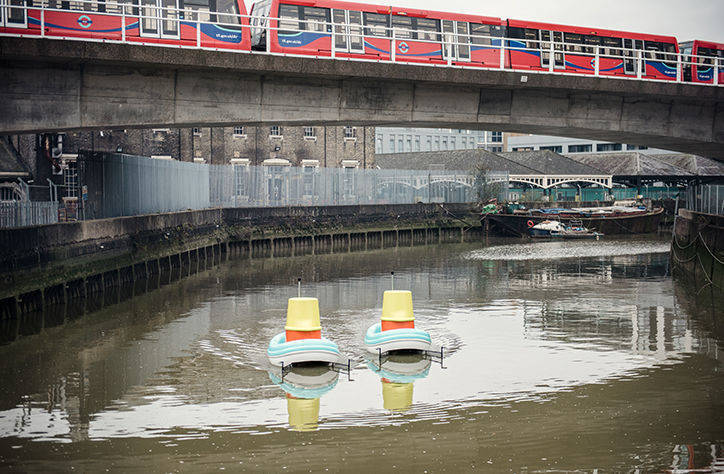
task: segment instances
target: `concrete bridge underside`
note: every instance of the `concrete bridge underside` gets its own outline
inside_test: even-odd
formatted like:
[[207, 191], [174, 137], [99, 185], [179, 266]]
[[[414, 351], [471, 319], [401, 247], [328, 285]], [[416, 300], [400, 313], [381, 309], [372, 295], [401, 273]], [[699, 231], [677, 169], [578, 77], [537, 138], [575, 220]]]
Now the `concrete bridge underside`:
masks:
[[0, 134], [71, 130], [276, 124], [285, 125], [348, 124], [480, 129], [565, 136], [641, 145], [697, 154], [724, 161], [724, 87], [704, 87], [691, 85], [487, 70], [436, 68], [424, 66], [277, 56], [42, 39], [0, 38]]

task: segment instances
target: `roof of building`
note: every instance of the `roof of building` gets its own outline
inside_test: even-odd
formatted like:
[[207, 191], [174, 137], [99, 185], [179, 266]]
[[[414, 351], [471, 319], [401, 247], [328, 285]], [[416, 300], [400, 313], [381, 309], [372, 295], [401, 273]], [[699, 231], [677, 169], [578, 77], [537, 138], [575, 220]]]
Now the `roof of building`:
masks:
[[15, 148], [5, 136], [0, 137], [0, 176], [4, 175], [21, 176], [29, 176], [29, 172]]
[[619, 152], [615, 153], [603, 153], [575, 154], [568, 156], [573, 160], [599, 169], [608, 174], [615, 176], [691, 176], [693, 173], [668, 162], [639, 152]]
[[687, 154], [656, 154], [655, 158], [685, 170], [693, 174], [701, 176], [724, 176], [724, 163], [719, 162], [711, 159], [695, 155]]
[[490, 171], [507, 171], [512, 174], [541, 174], [535, 170], [483, 149], [466, 149], [459, 150], [424, 152], [414, 152], [390, 154], [375, 154], [375, 163], [382, 169], [411, 169], [421, 170], [435, 168], [450, 170], [459, 170], [464, 171], [475, 170], [480, 167]]
[[[597, 167], [592, 166], [589, 164], [577, 161], [549, 150], [540, 150], [538, 151], [523, 151], [499, 153], [499, 155], [509, 160], [537, 171], [541, 174], [548, 175], [600, 175], [609, 174]], [[518, 174], [511, 171], [510, 174]]]

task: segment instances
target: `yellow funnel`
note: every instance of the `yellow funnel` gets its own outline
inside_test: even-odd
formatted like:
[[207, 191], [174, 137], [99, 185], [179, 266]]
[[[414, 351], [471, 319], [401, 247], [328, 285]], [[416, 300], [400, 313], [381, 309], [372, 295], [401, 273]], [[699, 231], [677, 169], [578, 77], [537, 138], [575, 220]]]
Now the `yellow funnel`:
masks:
[[413, 383], [395, 383], [383, 380], [382, 381], [382, 385], [383, 403], [384, 409], [396, 411], [401, 411], [409, 409], [413, 402]]
[[315, 431], [318, 427], [318, 423], [320, 403], [320, 399], [300, 399], [287, 396], [287, 403], [289, 418], [289, 424], [292, 430], [297, 431]]
[[288, 303], [287, 318], [285, 330], [290, 331], [320, 331], [321, 327], [318, 298], [299, 298], [289, 298]]
[[392, 290], [384, 292], [383, 299], [383, 304], [381, 321], [405, 322], [414, 321], [413, 307], [412, 302], [412, 295], [411, 291], [401, 291]]

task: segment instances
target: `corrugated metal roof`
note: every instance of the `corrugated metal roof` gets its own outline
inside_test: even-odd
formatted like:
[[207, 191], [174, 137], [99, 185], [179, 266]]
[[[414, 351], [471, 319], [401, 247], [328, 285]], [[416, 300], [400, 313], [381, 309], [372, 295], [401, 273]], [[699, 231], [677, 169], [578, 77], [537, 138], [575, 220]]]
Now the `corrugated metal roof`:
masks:
[[585, 163], [579, 162], [549, 150], [540, 150], [538, 151], [524, 151], [500, 153], [498, 155], [527, 167], [534, 169], [542, 174], [549, 175], [602, 175], [611, 173], [605, 173], [600, 169]]
[[724, 176], [724, 164], [711, 159], [695, 155], [687, 154], [667, 154], [665, 155], [656, 155], [655, 158], [686, 170], [696, 175], [703, 176]]
[[421, 170], [434, 168], [452, 170], [472, 171], [481, 168], [490, 171], [507, 171], [511, 174], [540, 174], [536, 170], [482, 149], [468, 149], [464, 150], [436, 151], [432, 152], [413, 152], [390, 154], [376, 154], [375, 159], [376, 165], [383, 169], [412, 169]]
[[692, 174], [687, 170], [645, 154], [638, 152], [621, 152], [619, 153], [606, 153], [574, 154], [568, 156], [573, 160], [600, 169], [606, 173], [615, 176], [691, 176]]

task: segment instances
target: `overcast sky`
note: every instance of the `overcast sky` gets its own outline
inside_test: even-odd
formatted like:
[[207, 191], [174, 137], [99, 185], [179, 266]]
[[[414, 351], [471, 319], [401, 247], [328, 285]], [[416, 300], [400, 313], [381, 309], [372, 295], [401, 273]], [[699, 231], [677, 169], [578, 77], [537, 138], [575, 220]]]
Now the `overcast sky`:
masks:
[[[657, 34], [673, 35], [680, 41], [695, 39], [709, 40], [724, 43], [724, 0], [691, 0], [684, 2], [677, 0], [504, 0], [497, 1], [465, 0], [396, 0], [392, 2], [372, 1], [368, 3], [476, 14], [498, 17], [505, 19], [510, 18], [606, 28]], [[245, 0], [249, 11], [253, 1]]]

